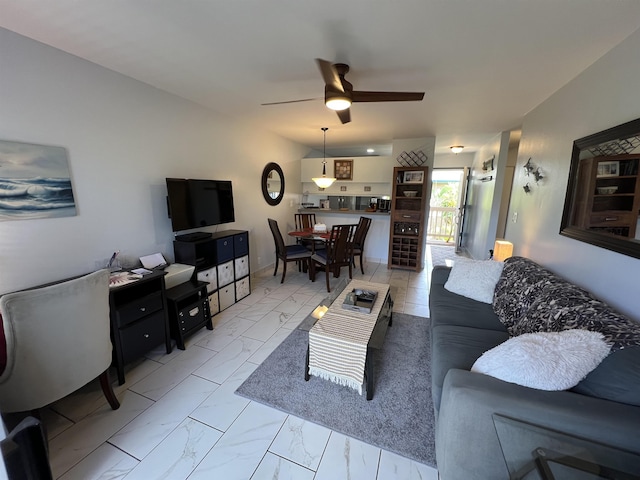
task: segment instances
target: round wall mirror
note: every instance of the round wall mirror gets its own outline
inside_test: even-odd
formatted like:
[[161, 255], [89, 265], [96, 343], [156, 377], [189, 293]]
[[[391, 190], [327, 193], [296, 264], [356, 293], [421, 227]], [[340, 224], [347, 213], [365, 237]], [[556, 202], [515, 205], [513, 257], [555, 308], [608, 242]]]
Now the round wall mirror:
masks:
[[263, 171], [261, 185], [264, 198], [267, 203], [273, 206], [278, 205], [282, 200], [284, 194], [285, 184], [284, 174], [281, 168], [278, 164], [271, 162], [266, 165]]

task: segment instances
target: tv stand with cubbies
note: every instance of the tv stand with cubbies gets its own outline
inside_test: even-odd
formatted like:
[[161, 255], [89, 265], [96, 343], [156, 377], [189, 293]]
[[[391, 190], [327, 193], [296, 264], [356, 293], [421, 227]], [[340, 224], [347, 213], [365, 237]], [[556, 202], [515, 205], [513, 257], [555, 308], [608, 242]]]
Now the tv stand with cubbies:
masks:
[[207, 282], [207, 290], [210, 314], [213, 316], [250, 294], [249, 242], [248, 231], [242, 230], [227, 230], [213, 233], [210, 237], [193, 241], [174, 240], [174, 253], [176, 262], [195, 266], [195, 276], [198, 281]]

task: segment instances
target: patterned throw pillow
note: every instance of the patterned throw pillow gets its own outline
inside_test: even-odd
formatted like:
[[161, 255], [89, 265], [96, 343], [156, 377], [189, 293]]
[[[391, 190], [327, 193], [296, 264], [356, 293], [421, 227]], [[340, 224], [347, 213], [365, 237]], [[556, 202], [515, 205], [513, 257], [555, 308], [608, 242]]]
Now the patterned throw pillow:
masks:
[[512, 330], [517, 321], [528, 311], [531, 305], [538, 297], [543, 289], [548, 286], [562, 281], [560, 278], [531, 260], [523, 257], [511, 257], [505, 260], [502, 274], [496, 286], [493, 301], [493, 308], [500, 321], [504, 324], [511, 336], [515, 335]]
[[627, 347], [640, 345], [640, 324], [618, 313], [602, 301], [595, 298], [585, 290], [567, 282], [563, 282], [558, 284], [546, 286], [540, 293], [538, 298], [529, 309], [513, 326], [509, 334], [513, 336], [536, 332], [557, 332], [573, 329], [586, 330], [603, 333], [606, 342], [613, 346], [613, 351]]

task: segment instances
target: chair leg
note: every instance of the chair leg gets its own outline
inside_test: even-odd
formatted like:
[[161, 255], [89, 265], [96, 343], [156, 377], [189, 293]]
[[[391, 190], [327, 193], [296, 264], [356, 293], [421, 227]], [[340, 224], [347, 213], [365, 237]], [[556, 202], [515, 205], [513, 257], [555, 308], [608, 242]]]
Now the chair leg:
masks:
[[287, 260], [283, 261], [283, 274], [282, 276], [281, 283], [283, 283], [286, 275], [287, 265]]
[[326, 281], [327, 291], [330, 292], [330, 280], [329, 273], [330, 269], [328, 263], [325, 267], [325, 271]]
[[360, 254], [360, 266], [362, 274], [364, 274], [363, 261], [363, 254]]
[[279, 262], [279, 258], [277, 257], [276, 256], [275, 268], [273, 276], [276, 276], [278, 269]]
[[99, 376], [101, 387], [104, 394], [109, 404], [113, 410], [117, 410], [120, 406], [120, 404], [114, 393], [111, 383], [110, 379], [109, 370], [107, 369]]

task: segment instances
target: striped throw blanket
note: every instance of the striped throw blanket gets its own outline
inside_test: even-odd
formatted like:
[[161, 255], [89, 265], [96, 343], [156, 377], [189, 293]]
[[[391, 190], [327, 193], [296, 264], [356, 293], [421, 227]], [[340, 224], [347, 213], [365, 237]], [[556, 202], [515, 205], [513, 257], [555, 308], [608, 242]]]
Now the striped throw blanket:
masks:
[[[389, 289], [389, 285], [352, 280], [339, 295], [325, 314], [309, 331], [309, 374], [355, 389], [361, 394], [364, 381], [364, 374], [367, 346]], [[377, 291], [378, 295], [372, 310], [369, 314], [355, 312], [343, 309], [342, 305], [347, 294], [354, 289], [363, 289]]]

